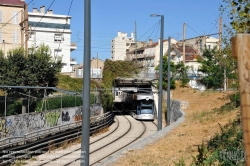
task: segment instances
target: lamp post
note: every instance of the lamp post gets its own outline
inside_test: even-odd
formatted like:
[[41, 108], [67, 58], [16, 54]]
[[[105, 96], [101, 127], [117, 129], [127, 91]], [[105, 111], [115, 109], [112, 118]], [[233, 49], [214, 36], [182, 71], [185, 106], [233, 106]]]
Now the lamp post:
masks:
[[82, 98], [83, 102], [82, 109], [82, 130], [81, 151], [81, 158], [80, 165], [83, 166], [89, 166], [89, 138], [90, 132], [89, 134], [90, 128], [90, 65], [91, 45], [91, 1], [89, 0], [85, 0], [84, 3], [84, 56], [84, 70], [83, 89]]
[[167, 99], [167, 125], [170, 125], [170, 118], [171, 114], [170, 116], [171, 111], [170, 104], [170, 84], [171, 80], [170, 75], [171, 77], [170, 66], [170, 57], [171, 37], [169, 37], [168, 40], [168, 84]]
[[152, 14], [151, 13], [150, 17], [161, 17], [161, 24], [160, 41], [160, 64], [159, 79], [159, 83], [158, 100], [158, 131], [162, 129], [162, 79], [163, 75], [162, 77], [163, 59], [163, 38], [164, 34], [163, 36], [164, 28], [164, 15]]
[[225, 54], [223, 55], [224, 61], [224, 91], [227, 91], [227, 87], [226, 76], [226, 67], [225, 58], [228, 56]]

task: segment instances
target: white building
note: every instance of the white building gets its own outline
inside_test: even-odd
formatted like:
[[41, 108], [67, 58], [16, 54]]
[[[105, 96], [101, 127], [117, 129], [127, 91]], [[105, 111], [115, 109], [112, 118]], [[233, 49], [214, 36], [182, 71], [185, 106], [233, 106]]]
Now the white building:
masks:
[[134, 36], [133, 32], [132, 34], [131, 32], [131, 37], [129, 37], [128, 38], [127, 33], [123, 33], [119, 31], [118, 34], [118, 36], [113, 39], [111, 45], [111, 58], [113, 61], [120, 60], [126, 60], [126, 52], [129, 52], [129, 49], [131, 45], [135, 45]]
[[[197, 50], [199, 54], [202, 54], [204, 49], [206, 48], [209, 49], [213, 49], [214, 47], [218, 47], [219, 41], [219, 40], [220, 39], [209, 36], [197, 36], [199, 37], [190, 38], [185, 40], [185, 43], [189, 45], [191, 45]], [[182, 40], [179, 42], [183, 42]]]
[[71, 43], [71, 34], [72, 32], [70, 28], [70, 22], [71, 16], [54, 14], [52, 10], [46, 11], [44, 6], [40, 7], [40, 12], [37, 8], [33, 8], [33, 12], [28, 12], [29, 32], [29, 38], [28, 45], [29, 49], [33, 47], [36, 48], [40, 46], [42, 44], [48, 45], [50, 47], [51, 51], [51, 55], [55, 58], [62, 57], [63, 67], [61, 71], [63, 73], [72, 72], [73, 70], [73, 66], [76, 65], [76, 61], [72, 60], [70, 56], [71, 51], [75, 50], [76, 49], [76, 45], [75, 43]]

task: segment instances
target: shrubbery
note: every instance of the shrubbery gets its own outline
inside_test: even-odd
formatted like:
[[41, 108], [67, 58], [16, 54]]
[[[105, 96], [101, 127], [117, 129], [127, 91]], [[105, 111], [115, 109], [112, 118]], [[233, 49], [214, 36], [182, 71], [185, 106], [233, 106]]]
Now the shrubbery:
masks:
[[244, 158], [243, 137], [241, 126], [241, 121], [239, 116], [238, 118], [234, 120], [234, 121], [223, 127], [221, 127], [221, 133], [217, 133], [208, 143], [206, 146], [203, 142], [198, 148], [198, 155], [195, 157], [193, 157], [193, 165], [197, 165], [202, 166], [211, 165], [230, 166], [230, 165], [234, 166], [235, 165], [240, 166], [245, 164]]

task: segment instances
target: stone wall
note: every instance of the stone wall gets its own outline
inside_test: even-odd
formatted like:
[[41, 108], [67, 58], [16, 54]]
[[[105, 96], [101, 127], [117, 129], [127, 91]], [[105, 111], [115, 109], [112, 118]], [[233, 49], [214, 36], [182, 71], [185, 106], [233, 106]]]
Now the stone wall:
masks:
[[[171, 111], [170, 114], [171, 118], [170, 119], [170, 123], [172, 123], [178, 120], [178, 117], [179, 119], [182, 115], [182, 114], [181, 110], [185, 109], [189, 107], [189, 102], [177, 100], [170, 100], [170, 107]], [[165, 102], [167, 103], [167, 99]], [[166, 112], [167, 114], [167, 109]]]

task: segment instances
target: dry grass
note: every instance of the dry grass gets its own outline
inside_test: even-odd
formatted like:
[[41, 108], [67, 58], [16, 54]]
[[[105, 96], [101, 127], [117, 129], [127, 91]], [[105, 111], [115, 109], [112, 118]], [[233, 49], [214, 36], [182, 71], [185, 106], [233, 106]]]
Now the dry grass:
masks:
[[93, 137], [104, 133], [109, 131], [109, 127], [106, 127], [104, 128], [100, 130], [99, 130], [91, 135]]
[[173, 90], [173, 98], [176, 99], [189, 102], [189, 108], [183, 111], [186, 111], [185, 121], [175, 128], [167, 135], [165, 137], [161, 138], [153, 144], [149, 145], [143, 149], [131, 151], [129, 152], [117, 162], [112, 165], [117, 166], [129, 166], [134, 165], [138, 166], [141, 165], [160, 166], [175, 165], [174, 162], [177, 162], [182, 159], [186, 161], [184, 162], [189, 165], [192, 161], [192, 154], [194, 157], [197, 153], [197, 146], [201, 144], [204, 141], [208, 141], [215, 133], [220, 131], [218, 123], [224, 125], [235, 118], [238, 112], [239, 111], [233, 111], [220, 114], [217, 112], [213, 111], [214, 108], [218, 108], [223, 105], [229, 101], [226, 97], [228, 94], [220, 92], [213, 92], [209, 91], [201, 92], [188, 88], [178, 88], [175, 90]]

